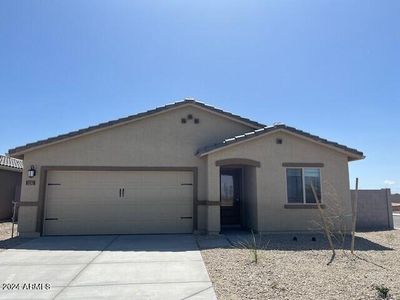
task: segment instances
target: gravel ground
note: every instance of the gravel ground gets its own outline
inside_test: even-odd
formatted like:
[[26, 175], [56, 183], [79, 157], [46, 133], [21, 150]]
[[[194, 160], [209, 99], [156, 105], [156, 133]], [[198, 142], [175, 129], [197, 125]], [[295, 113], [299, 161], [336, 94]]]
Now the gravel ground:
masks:
[[[17, 236], [12, 239], [11, 240], [11, 235], [12, 223], [10, 222], [0, 222], [0, 251], [16, 246], [26, 241], [28, 239], [22, 239]], [[19, 225], [15, 224], [14, 231], [14, 236], [18, 234], [17, 229], [18, 231], [18, 226]]]
[[[7, 221], [3, 222], [0, 222], [0, 241], [6, 240], [10, 238], [11, 238], [12, 224], [11, 222]], [[17, 233], [17, 224], [15, 224], [14, 227], [14, 232]]]
[[[374, 286], [383, 284], [389, 288], [393, 299], [400, 299], [400, 230], [375, 232], [358, 233], [356, 241], [356, 256], [351, 255], [349, 250], [338, 250], [336, 257], [331, 264], [327, 265], [331, 257], [331, 253], [323, 236], [315, 235], [296, 235], [297, 241], [293, 240], [294, 234], [265, 235], [260, 243], [265, 246], [268, 240], [267, 250], [258, 250], [258, 263], [254, 263], [250, 250], [244, 249], [242, 245], [238, 245], [238, 241], [244, 241], [250, 235], [236, 234], [228, 234], [224, 236], [214, 237], [199, 236], [198, 240], [202, 255], [219, 299], [367, 299], [378, 299]], [[231, 244], [222, 242], [226, 237]], [[316, 241], [312, 241], [312, 237], [316, 237]]]

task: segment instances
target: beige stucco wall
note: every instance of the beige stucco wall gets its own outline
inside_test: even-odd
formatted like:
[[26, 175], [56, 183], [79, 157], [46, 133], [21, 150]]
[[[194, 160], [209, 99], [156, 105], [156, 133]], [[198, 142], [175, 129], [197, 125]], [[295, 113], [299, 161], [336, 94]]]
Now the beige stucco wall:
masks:
[[248, 166], [243, 168], [243, 201], [242, 207], [244, 211], [244, 222], [247, 228], [252, 230], [258, 231], [258, 226], [257, 219], [258, 221], [257, 212], [257, 177], [256, 175], [257, 171], [257, 167], [250, 167]]
[[[257, 188], [257, 194], [258, 230], [263, 232], [274, 231], [302, 231], [315, 229], [314, 221], [320, 222], [317, 209], [288, 209], [283, 207], [287, 203], [286, 188], [286, 170], [281, 164], [285, 162], [306, 163], [321, 163], [325, 165], [321, 169], [322, 191], [322, 201], [326, 206], [326, 212], [331, 213], [340, 209], [342, 214], [351, 214], [351, 206], [347, 155], [285, 132], [277, 132], [272, 134], [263, 136], [248, 142], [234, 145], [208, 155], [209, 192], [209, 198], [218, 201], [219, 182], [216, 177], [219, 173], [219, 168], [215, 164], [216, 160], [232, 158], [241, 158], [257, 160], [261, 163], [261, 168], [256, 168]], [[218, 222], [209, 223], [215, 226], [209, 230], [219, 231], [219, 219]], [[347, 217], [345, 222], [348, 229], [350, 225], [351, 217]], [[276, 144], [276, 138], [283, 138], [283, 144]]]
[[[207, 200], [207, 158], [199, 158], [194, 155], [197, 149], [205, 145], [217, 142], [228, 136], [239, 134], [251, 130], [248, 126], [228, 119], [194, 106], [188, 105], [137, 121], [84, 136], [29, 152], [24, 155], [24, 164], [28, 166], [34, 165], [38, 172], [35, 185], [22, 185], [21, 200], [37, 202], [39, 197], [40, 166], [101, 166], [194, 167], [198, 167], [198, 200]], [[36, 230], [36, 207], [21, 206], [20, 210], [19, 229], [20, 233], [27, 235], [33, 234]], [[198, 211], [198, 230], [205, 230], [207, 226], [206, 217], [207, 207], [199, 206]], [[181, 118], [185, 118], [188, 114], [192, 114], [194, 118], [199, 118], [200, 124], [194, 124], [193, 120], [188, 120], [186, 124], [181, 124]], [[26, 169], [23, 174], [23, 182], [27, 181]]]

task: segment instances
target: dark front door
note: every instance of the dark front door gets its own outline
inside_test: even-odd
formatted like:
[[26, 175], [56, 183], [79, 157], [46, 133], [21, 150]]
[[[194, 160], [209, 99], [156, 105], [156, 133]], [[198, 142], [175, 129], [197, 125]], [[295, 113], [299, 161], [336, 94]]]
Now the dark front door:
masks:
[[240, 212], [241, 200], [241, 169], [235, 168], [221, 168], [220, 175], [220, 184], [221, 218], [221, 226], [237, 225], [241, 225], [241, 216]]

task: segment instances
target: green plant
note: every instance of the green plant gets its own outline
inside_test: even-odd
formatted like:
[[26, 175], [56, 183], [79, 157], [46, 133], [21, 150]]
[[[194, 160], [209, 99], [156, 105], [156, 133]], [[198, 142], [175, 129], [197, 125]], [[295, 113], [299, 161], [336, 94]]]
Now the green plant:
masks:
[[269, 243], [269, 240], [267, 243], [263, 243], [262, 238], [260, 233], [257, 238], [252, 229], [251, 231], [251, 235], [252, 235], [250, 239], [246, 239], [238, 242], [240, 248], [247, 249], [251, 252], [252, 262], [253, 262], [257, 264], [259, 260], [259, 255], [258, 250], [261, 249], [266, 249]]
[[379, 286], [375, 286], [375, 290], [377, 291], [378, 295], [381, 299], [388, 299], [389, 295], [390, 297], [389, 292], [390, 290], [385, 285], [381, 285]]

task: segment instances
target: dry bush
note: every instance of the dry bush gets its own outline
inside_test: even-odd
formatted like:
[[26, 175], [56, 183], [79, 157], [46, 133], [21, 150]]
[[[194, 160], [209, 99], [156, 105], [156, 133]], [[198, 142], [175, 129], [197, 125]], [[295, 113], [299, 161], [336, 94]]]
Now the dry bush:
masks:
[[[332, 262], [336, 254], [334, 241], [338, 244], [340, 248], [344, 250], [346, 238], [351, 230], [352, 213], [349, 211], [344, 202], [339, 196], [335, 188], [330, 184], [324, 181], [324, 192], [323, 203], [327, 203], [323, 209], [317, 200], [317, 204], [319, 215], [319, 220], [313, 220], [312, 223], [315, 229], [322, 231], [327, 239], [332, 252], [332, 256], [329, 264]], [[315, 199], [317, 199], [316, 193], [313, 184], [312, 187]]]
[[250, 239], [245, 239], [241, 241], [237, 242], [237, 246], [240, 248], [249, 250], [252, 258], [252, 262], [253, 262], [257, 264], [259, 259], [259, 250], [263, 249], [267, 249], [269, 242], [269, 241], [265, 242], [263, 241], [262, 236], [260, 233], [256, 236], [253, 230], [251, 230], [251, 235]]

